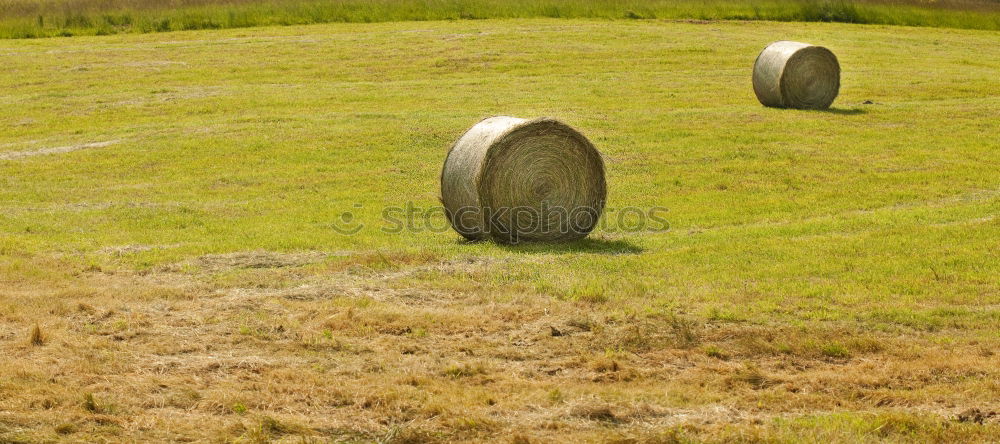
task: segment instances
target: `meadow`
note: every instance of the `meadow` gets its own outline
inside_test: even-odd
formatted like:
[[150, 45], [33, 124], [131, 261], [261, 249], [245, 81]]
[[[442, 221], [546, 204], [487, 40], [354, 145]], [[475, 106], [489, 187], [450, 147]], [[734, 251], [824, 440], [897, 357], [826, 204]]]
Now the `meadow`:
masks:
[[0, 0], [0, 38], [27, 38], [61, 36], [161, 32], [182, 30], [242, 28], [255, 26], [309, 24], [339, 22], [367, 22], [518, 18], [556, 18], [748, 20], [835, 22], [947, 27], [1000, 30], [1000, 1], [994, 0], [600, 0], [376, 0]]
[[[991, 442], [1000, 431], [1000, 303], [1000, 140], [1000, 32], [827, 23], [561, 19], [536, 18], [317, 25], [0, 41], [0, 349], [0, 442], [210, 441], [215, 442], [405, 442]], [[611, 219], [623, 208], [666, 208], [671, 229], [648, 232], [603, 228], [577, 243], [509, 246], [463, 242], [452, 230], [383, 231], [385, 208], [437, 206], [440, 169], [449, 145], [476, 121], [492, 115], [557, 116], [585, 133], [606, 156]], [[749, 73], [758, 51], [777, 38], [819, 43], [836, 52], [843, 68], [841, 95], [828, 112], [764, 109], [753, 96]]]

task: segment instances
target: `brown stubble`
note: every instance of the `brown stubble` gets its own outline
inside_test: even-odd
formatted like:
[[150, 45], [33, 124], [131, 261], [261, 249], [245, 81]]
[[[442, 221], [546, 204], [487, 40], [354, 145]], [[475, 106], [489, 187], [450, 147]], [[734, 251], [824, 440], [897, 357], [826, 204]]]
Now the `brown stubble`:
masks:
[[[284, 255], [250, 251], [236, 255], [206, 257], [145, 272], [84, 269], [71, 279], [5, 285], [2, 354], [11, 357], [0, 364], [3, 433], [31, 439], [56, 438], [263, 440], [294, 437], [417, 440], [485, 439], [518, 433], [523, 440], [575, 436], [585, 440], [611, 436], [655, 439], [671, 428], [708, 440], [724, 437], [733, 426], [756, 427], [774, 419], [839, 411], [914, 412], [949, 421], [970, 408], [993, 410], [1000, 376], [996, 345], [962, 331], [949, 331], [944, 344], [939, 333], [902, 330], [869, 332], [851, 323], [799, 327], [711, 321], [689, 314], [644, 313], [642, 299], [624, 298], [601, 302], [583, 302], [499, 287], [446, 288], [423, 277], [446, 275], [484, 276], [495, 259], [444, 260], [434, 255]], [[24, 335], [36, 325], [44, 326], [42, 346]]]

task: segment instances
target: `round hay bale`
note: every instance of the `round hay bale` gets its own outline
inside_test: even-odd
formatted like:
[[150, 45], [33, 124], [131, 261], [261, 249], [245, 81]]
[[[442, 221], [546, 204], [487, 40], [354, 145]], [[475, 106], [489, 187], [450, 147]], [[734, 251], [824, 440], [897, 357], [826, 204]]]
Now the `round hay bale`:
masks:
[[753, 85], [756, 96], [763, 105], [771, 107], [806, 109], [827, 109], [838, 95], [840, 84], [840, 67], [836, 56], [829, 50], [823, 47], [792, 41], [778, 41], [767, 46], [756, 59], [753, 72]]
[[492, 239], [500, 243], [512, 244], [524, 241], [567, 241], [584, 237], [596, 226], [606, 200], [606, 184], [602, 157], [589, 140], [573, 128], [553, 118], [525, 119], [501, 116], [483, 120], [467, 131], [450, 149], [441, 174], [441, 199], [452, 227], [465, 238], [472, 240]]

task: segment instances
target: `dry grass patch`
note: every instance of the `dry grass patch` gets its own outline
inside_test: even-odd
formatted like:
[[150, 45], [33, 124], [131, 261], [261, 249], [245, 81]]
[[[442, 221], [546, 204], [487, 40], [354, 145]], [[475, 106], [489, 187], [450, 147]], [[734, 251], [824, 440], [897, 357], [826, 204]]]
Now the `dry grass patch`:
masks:
[[[762, 438], [785, 432], [767, 420], [798, 417], [805, 412], [875, 411], [931, 412], [944, 420], [994, 427], [992, 414], [958, 414], [973, 409], [993, 411], [987, 393], [996, 393], [999, 363], [982, 339], [945, 347], [921, 337], [932, 333], [897, 336], [858, 332], [845, 326], [795, 328], [719, 322], [661, 310], [636, 309], [634, 298], [595, 310], [591, 304], [540, 294], [525, 297], [499, 292], [486, 295], [440, 290], [434, 281], [414, 281], [415, 271], [454, 265], [427, 257], [361, 274], [350, 266], [315, 269], [316, 261], [252, 254], [190, 262], [205, 264], [205, 269], [164, 268], [150, 273], [83, 272], [71, 287], [38, 292], [55, 296], [18, 308], [4, 324], [22, 327], [20, 340], [2, 342], [4, 353], [16, 359], [0, 363], [7, 437], [33, 440], [47, 437], [129, 439], [164, 439], [157, 430], [171, 429], [170, 439], [226, 439], [246, 442], [297, 439], [417, 440], [476, 439], [519, 431], [523, 440], [545, 440], [557, 436], [600, 437], [611, 427], [625, 439], [652, 442], [688, 437], [726, 437], [732, 427], [756, 429]], [[276, 287], [218, 285], [215, 275], [248, 266], [287, 271], [288, 282]], [[907, 413], [877, 430], [889, 438], [928, 428], [925, 421], [905, 422]], [[753, 410], [756, 419], [714, 412], [718, 404]], [[189, 425], [159, 421], [164, 414], [183, 414]], [[289, 297], [310, 288], [310, 298]], [[650, 427], [677, 431], [652, 433]], [[972, 399], [959, 393], [983, 393]]]

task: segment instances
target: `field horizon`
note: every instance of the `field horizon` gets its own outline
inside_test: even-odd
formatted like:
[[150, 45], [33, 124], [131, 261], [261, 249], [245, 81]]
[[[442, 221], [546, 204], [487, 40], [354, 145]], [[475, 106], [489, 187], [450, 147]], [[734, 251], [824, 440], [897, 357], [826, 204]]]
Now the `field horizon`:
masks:
[[736, 0], [658, 0], [636, 1], [601, 0], [510, 0], [503, 2], [471, 0], [174, 0], [167, 2], [144, 0], [0, 0], [0, 38], [33, 38], [161, 32], [188, 30], [245, 28], [263, 26], [333, 23], [370, 23], [374, 22], [538, 18], [595, 18], [617, 20], [653, 19], [688, 20], [737, 20], [803, 22], [833, 22], [1000, 30], [1000, 0], [757, 0], [748, 2]]
[[[0, 442], [552, 442], [997, 442], [1000, 405], [1000, 141], [1000, 31], [829, 23], [567, 19], [522, 19], [326, 24], [0, 41], [0, 103], [11, 112], [0, 114], [0, 430]], [[605, 156], [610, 220], [623, 208], [665, 208], [670, 229], [625, 231], [606, 225], [581, 242], [508, 246], [465, 242], [452, 230], [383, 231], [385, 208], [437, 207], [441, 167], [450, 144], [477, 121], [493, 115], [559, 118], [585, 134]], [[840, 95], [828, 111], [797, 111], [761, 107], [749, 80], [755, 56], [770, 42], [785, 39], [821, 44], [835, 52], [843, 69]], [[441, 226], [442, 215], [431, 212], [425, 221]]]

